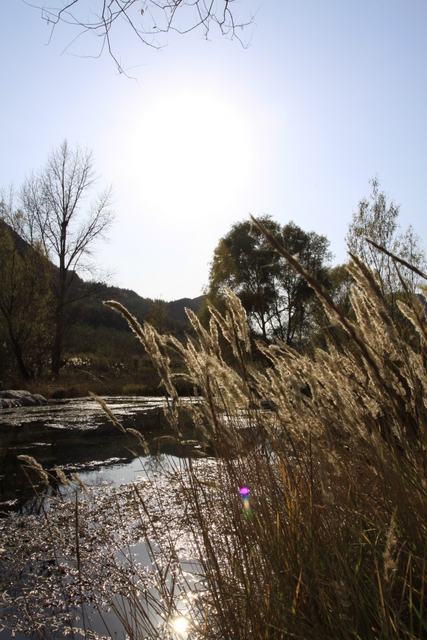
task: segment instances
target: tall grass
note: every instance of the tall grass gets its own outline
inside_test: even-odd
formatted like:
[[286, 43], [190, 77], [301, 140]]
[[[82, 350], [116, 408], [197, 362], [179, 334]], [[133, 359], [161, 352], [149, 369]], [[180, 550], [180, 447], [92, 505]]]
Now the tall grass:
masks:
[[[131, 638], [178, 637], [215, 639], [344, 638], [427, 638], [427, 461], [426, 457], [427, 397], [426, 355], [427, 325], [424, 309], [416, 296], [399, 306], [418, 334], [418, 343], [408, 346], [394, 326], [373, 274], [354, 256], [350, 268], [355, 281], [351, 298], [357, 321], [350, 322], [321, 286], [279, 245], [275, 247], [305, 277], [318, 294], [333, 323], [338, 323], [347, 334], [346, 347], [329, 344], [327, 350], [316, 349], [313, 356], [302, 355], [283, 345], [251, 344], [245, 312], [238, 298], [228, 289], [224, 317], [212, 307], [209, 331], [202, 327], [194, 313], [187, 312], [197, 337], [183, 344], [171, 336], [159, 335], [148, 323], [142, 327], [118, 302], [106, 303], [124, 315], [148, 354], [163, 383], [168, 402], [165, 412], [184, 450], [190, 446], [185, 429], [190, 417], [215, 455], [209, 462], [189, 457], [183, 467], [175, 470], [155, 500], [147, 499], [143, 484], [127, 488], [128, 499], [115, 503], [123, 528], [129, 521], [136, 523], [152, 559], [149, 583], [137, 568], [138, 590], [134, 579], [124, 580], [120, 564], [114, 569], [121, 583], [122, 610], [112, 601]], [[175, 385], [183, 378], [203, 401], [189, 404], [179, 397]], [[231, 346], [236, 362], [232, 367], [222, 357], [220, 333]], [[252, 362], [252, 348], [259, 349], [270, 364], [265, 371]], [[171, 627], [185, 600], [186, 632]], [[185, 556], [197, 569], [199, 586], [195, 588], [182, 560]], [[170, 351], [181, 357], [183, 374], [170, 371]], [[162, 624], [149, 622], [148, 606], [156, 608]], [[244, 486], [250, 491], [244, 501], [240, 491]]]

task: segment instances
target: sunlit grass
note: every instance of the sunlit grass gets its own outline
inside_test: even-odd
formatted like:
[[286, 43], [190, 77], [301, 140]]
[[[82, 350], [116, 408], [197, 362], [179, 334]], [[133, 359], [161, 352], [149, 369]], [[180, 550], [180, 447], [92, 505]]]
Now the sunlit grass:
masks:
[[[402, 309], [420, 336], [408, 346], [390, 320], [372, 274], [356, 259], [350, 269], [357, 284], [352, 291], [356, 322], [350, 322], [308, 274], [304, 274], [320, 296], [332, 320], [347, 333], [346, 347], [331, 344], [308, 358], [282, 345], [250, 344], [244, 309], [232, 291], [226, 293], [227, 314], [223, 317], [213, 308], [209, 331], [189, 312], [196, 338], [185, 345], [170, 336], [161, 336], [149, 325], [140, 326], [122, 306], [111, 303], [127, 320], [152, 360], [168, 398], [165, 413], [183, 452], [191, 453], [180, 466], [100, 496], [78, 497], [75, 504], [54, 502], [46, 514], [45, 554], [57, 553], [53, 565], [73, 568], [57, 574], [57, 596], [71, 597], [84, 614], [92, 601], [113, 608], [130, 638], [248, 639], [311, 638], [427, 638], [427, 458], [427, 423], [426, 328], [425, 313], [417, 299]], [[30, 608], [29, 585], [20, 577], [25, 595], [27, 626], [43, 630], [41, 611]], [[204, 402], [184, 403], [176, 391], [176, 381], [184, 379]], [[14, 556], [16, 575], [25, 576], [25, 563], [38, 552], [36, 544]], [[188, 420], [201, 432], [204, 447], [196, 450], [187, 433]], [[236, 361], [231, 367], [222, 356], [219, 333], [230, 343]], [[270, 364], [264, 371], [252, 363], [252, 350], [258, 348]], [[181, 359], [183, 372], [177, 376], [170, 368], [170, 352]], [[146, 554], [145, 564], [134, 554], [137, 545], [143, 543]], [[5, 532], [0, 545], [12, 557], [11, 542]], [[43, 518], [33, 523], [34, 531], [43, 526]], [[208, 450], [214, 454], [211, 459], [202, 459]], [[139, 439], [129, 431], [135, 448]]]

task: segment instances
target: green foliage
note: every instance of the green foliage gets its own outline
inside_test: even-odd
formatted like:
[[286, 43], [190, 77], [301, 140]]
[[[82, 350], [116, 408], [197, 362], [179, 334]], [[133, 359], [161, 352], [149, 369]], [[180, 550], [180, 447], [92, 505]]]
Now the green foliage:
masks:
[[166, 302], [160, 299], [155, 299], [152, 304], [147, 315], [146, 319], [149, 323], [153, 325], [156, 330], [162, 333], [169, 332], [172, 328], [172, 321], [169, 308]]
[[[229, 233], [218, 244], [211, 264], [208, 293], [208, 299], [220, 308], [224, 308], [224, 290], [226, 286], [238, 295], [247, 313], [251, 327], [257, 335], [261, 335], [267, 341], [275, 338], [299, 349], [307, 344], [318, 322], [319, 317], [319, 305], [313, 292], [304, 279], [290, 268], [288, 264], [270, 245], [259, 230], [248, 221], [234, 224]], [[331, 255], [327, 238], [313, 232], [307, 233], [292, 222], [282, 227], [268, 216], [259, 219], [268, 231], [293, 254], [297, 254], [301, 264], [312, 273], [325, 285], [329, 284], [329, 263]]]

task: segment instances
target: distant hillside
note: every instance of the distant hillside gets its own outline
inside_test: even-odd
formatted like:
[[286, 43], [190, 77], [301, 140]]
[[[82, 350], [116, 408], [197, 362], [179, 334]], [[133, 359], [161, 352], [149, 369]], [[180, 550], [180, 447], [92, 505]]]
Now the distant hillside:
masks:
[[[64, 310], [66, 329], [62, 335], [62, 350], [60, 364], [60, 382], [52, 386], [51, 367], [51, 343], [47, 339], [39, 351], [34, 350], [28, 357], [29, 364], [37, 367], [37, 378], [49, 380], [48, 386], [44, 390], [44, 395], [66, 393], [68, 398], [87, 394], [88, 389], [106, 394], [137, 393], [158, 394], [160, 380], [153, 367], [148, 355], [136, 340], [127, 323], [120, 314], [103, 304], [106, 300], [116, 300], [129, 310], [141, 324], [147, 319], [162, 333], [171, 333], [180, 339], [191, 330], [185, 311], [186, 306], [197, 314], [203, 302], [203, 296], [194, 299], [186, 298], [165, 302], [142, 297], [134, 291], [128, 289], [95, 282], [85, 281], [74, 272], [69, 272], [68, 298]], [[0, 361], [0, 388], [14, 388], [14, 384], [21, 384], [21, 373], [6, 324], [1, 314], [0, 319], [0, 342], [3, 346]], [[30, 257], [34, 249], [0, 217], [0, 235], [9, 232], [20, 255]], [[53, 333], [54, 313], [47, 315], [43, 327], [47, 336]], [[50, 262], [54, 281], [58, 278], [59, 269]], [[181, 392], [189, 393], [188, 389], [181, 386]]]
[[173, 321], [178, 322], [184, 325], [188, 323], [188, 318], [185, 312], [185, 308], [189, 308], [191, 310], [195, 313], [198, 313], [203, 303], [205, 297], [206, 296], [202, 295], [198, 297], [193, 299], [188, 298], [184, 298], [174, 301], [167, 303], [170, 314]]
[[[141, 322], [147, 317], [154, 302], [152, 299], [143, 297], [132, 290], [100, 283], [86, 282], [79, 277], [76, 272], [71, 272], [72, 283], [70, 294], [71, 299], [79, 299], [66, 306], [72, 326], [81, 325], [95, 329], [102, 328], [129, 331], [127, 323], [118, 313], [103, 305], [103, 301], [110, 300], [116, 300], [128, 309]], [[172, 331], [180, 333], [188, 326], [188, 319], [185, 312], [186, 306], [197, 313], [202, 305], [204, 296], [200, 296], [194, 299], [184, 298], [165, 303], [170, 316], [169, 326]], [[6, 227], [11, 234], [22, 253], [32, 250], [30, 245], [0, 217], [0, 230]], [[52, 269], [57, 273], [57, 267], [52, 264]]]
[[[105, 300], [114, 300], [121, 303], [140, 321], [146, 319], [154, 302], [152, 299], [143, 297], [132, 290], [98, 283], [96, 287], [96, 295], [80, 300], [74, 311], [75, 320], [96, 327], [100, 325], [120, 329], [127, 327], [127, 323], [123, 320], [119, 314], [102, 304]], [[170, 315], [171, 329], [182, 331], [189, 322], [185, 311], [186, 307], [197, 313], [203, 304], [204, 296], [200, 296], [194, 299], [186, 298], [164, 303]]]

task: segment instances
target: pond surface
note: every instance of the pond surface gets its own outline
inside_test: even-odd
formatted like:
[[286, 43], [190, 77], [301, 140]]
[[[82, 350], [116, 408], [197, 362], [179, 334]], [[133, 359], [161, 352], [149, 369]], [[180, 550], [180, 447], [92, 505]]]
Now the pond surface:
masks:
[[[68, 488], [58, 482], [55, 467], [59, 467], [67, 476], [77, 473], [90, 491], [91, 499], [86, 503], [93, 508], [114, 493], [117, 486], [126, 495], [128, 483], [147, 481], [144, 497], [152, 501], [165, 482], [165, 471], [177, 469], [184, 453], [177, 444], [162, 439], [161, 452], [158, 438], [173, 434], [164, 415], [164, 400], [160, 398], [130, 397], [105, 397], [105, 401], [124, 427], [135, 429], [144, 435], [150, 450], [149, 455], [144, 455], [136, 437], [122, 432], [110, 422], [98, 404], [92, 399], [56, 400], [43, 407], [9, 409], [0, 411], [0, 510], [2, 529], [8, 544], [0, 549], [2, 564], [2, 588], [11, 595], [18, 591], [13, 571], [14, 560], [9, 563], [8, 557], [23, 555], [20, 577], [21, 586], [28, 580], [29, 595], [41, 591], [45, 581], [46, 551], [41, 552], [45, 545], [45, 534], [37, 523], [44, 520], [39, 507], [44, 496], [52, 496], [45, 504], [47, 510], [52, 502], [49, 518], [53, 523], [65, 508], [58, 502], [62, 495], [67, 500]], [[109, 630], [107, 637], [125, 638], [124, 630], [113, 612], [105, 610], [102, 616], [88, 611], [92, 630], [105, 638], [107, 624]], [[46, 488], [32, 471], [27, 478], [21, 462], [16, 458], [20, 455], [32, 456], [52, 477], [51, 486]], [[131, 542], [131, 537], [125, 546], [142, 569], [152, 566], [145, 543], [137, 537]], [[6, 640], [15, 637], [21, 640], [37, 637], [35, 633], [14, 633], [0, 624], [0, 638]], [[180, 566], [197, 572], [192, 557], [183, 551], [179, 558]], [[181, 506], [173, 507], [171, 502], [171, 511], [167, 524], [168, 536], [173, 529], [171, 521], [175, 518], [179, 523]], [[9, 609], [0, 602], [0, 623]], [[153, 608], [149, 614], [154, 622], [162, 622]], [[119, 532], [120, 522], [111, 521], [110, 529]], [[69, 637], [62, 630], [47, 637]], [[35, 499], [30, 479], [40, 496]], [[196, 438], [196, 434], [188, 431], [187, 438]], [[187, 583], [186, 590], [193, 590], [193, 583]], [[14, 615], [20, 617], [19, 606]], [[185, 399], [197, 403], [198, 399]], [[83, 499], [82, 510], [86, 504]]]
[[[73, 472], [78, 474], [88, 486], [119, 484], [133, 481], [135, 475], [141, 474], [142, 468], [139, 456], [143, 456], [140, 445], [134, 436], [122, 432], [110, 422], [98, 404], [90, 398], [51, 401], [47, 406], [4, 409], [0, 411], [0, 514], [12, 511], [30, 512], [35, 507], [34, 492], [17, 456], [30, 455], [55, 477], [54, 467], [59, 467], [67, 475]], [[125, 428], [133, 428], [143, 434], [148, 443], [154, 467], [159, 446], [158, 437], [172, 435], [163, 410], [165, 400], [160, 398], [116, 396], [103, 398]], [[162, 455], [180, 456], [181, 451], [172, 443], [162, 443]], [[36, 478], [31, 473], [31, 480], [37, 483], [38, 490], [45, 491]]]

